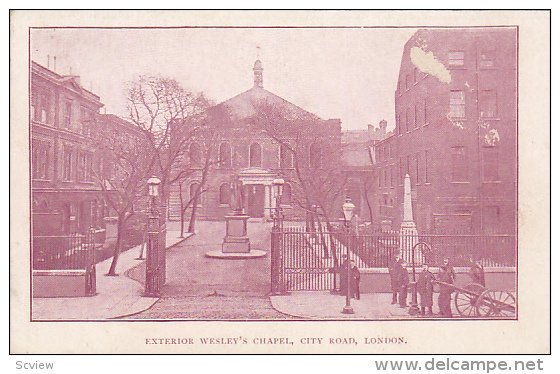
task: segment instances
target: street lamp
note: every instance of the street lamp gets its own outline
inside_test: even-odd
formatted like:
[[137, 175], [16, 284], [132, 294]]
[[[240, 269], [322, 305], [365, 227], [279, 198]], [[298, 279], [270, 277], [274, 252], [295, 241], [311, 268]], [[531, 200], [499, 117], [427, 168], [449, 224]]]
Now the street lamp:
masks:
[[345, 220], [345, 225], [347, 233], [346, 254], [346, 259], [347, 265], [346, 270], [347, 274], [346, 295], [346, 303], [342, 311], [343, 314], [354, 314], [354, 310], [350, 304], [351, 278], [350, 252], [350, 221], [352, 218], [355, 205], [351, 202], [350, 198], [346, 198], [346, 200], [342, 207]]
[[281, 199], [283, 192], [285, 181], [283, 178], [275, 178], [272, 183], [275, 201], [274, 220], [274, 226], [278, 228], [280, 227], [281, 215], [282, 214], [280, 205]]
[[416, 248], [422, 245], [427, 247], [430, 251], [430, 246], [424, 242], [418, 242], [413, 246], [411, 251], [412, 257], [412, 268], [413, 282], [412, 280], [411, 285], [412, 301], [409, 310], [409, 315], [417, 315], [419, 312], [417, 293], [418, 289], [417, 290], [416, 271], [416, 259], [415, 252]]
[[149, 178], [147, 182], [148, 186], [148, 193], [151, 199], [151, 212], [154, 213], [155, 211], [155, 200], [156, 198], [159, 194], [159, 186], [161, 182], [161, 180], [155, 176], [153, 176]]

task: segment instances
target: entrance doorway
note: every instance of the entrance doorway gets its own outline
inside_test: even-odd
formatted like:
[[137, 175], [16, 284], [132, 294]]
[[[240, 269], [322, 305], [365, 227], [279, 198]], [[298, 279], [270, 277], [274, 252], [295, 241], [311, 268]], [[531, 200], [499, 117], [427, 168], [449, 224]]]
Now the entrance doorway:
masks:
[[264, 185], [246, 185], [247, 193], [247, 212], [250, 217], [259, 218], [265, 217], [264, 216], [265, 188]]

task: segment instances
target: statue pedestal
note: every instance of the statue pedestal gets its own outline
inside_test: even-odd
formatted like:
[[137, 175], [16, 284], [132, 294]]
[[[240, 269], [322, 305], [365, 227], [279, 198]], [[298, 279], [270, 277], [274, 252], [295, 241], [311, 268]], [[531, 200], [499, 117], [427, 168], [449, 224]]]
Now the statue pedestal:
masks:
[[250, 216], [244, 215], [232, 215], [228, 216], [225, 216], [226, 222], [226, 236], [224, 237], [221, 250], [214, 250], [206, 253], [207, 257], [222, 259], [248, 259], [265, 257], [268, 253], [261, 250], [251, 249], [250, 241], [247, 232], [247, 223]]
[[250, 216], [246, 215], [232, 215], [230, 216], [225, 216], [226, 222], [226, 235], [224, 238], [222, 245], [222, 253], [250, 253], [250, 241], [247, 235], [247, 222]]

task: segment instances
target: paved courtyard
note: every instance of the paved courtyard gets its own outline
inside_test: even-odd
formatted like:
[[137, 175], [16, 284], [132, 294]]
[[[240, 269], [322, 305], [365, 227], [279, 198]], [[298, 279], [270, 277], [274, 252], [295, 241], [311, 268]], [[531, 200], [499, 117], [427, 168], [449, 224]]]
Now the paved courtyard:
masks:
[[[162, 291], [162, 297], [149, 309], [141, 313], [128, 317], [134, 319], [234, 319], [238, 320], [253, 319], [283, 319], [292, 318], [277, 311], [273, 308], [268, 296], [270, 289], [270, 255], [257, 259], [240, 260], [207, 258], [205, 255], [208, 251], [220, 249], [225, 230], [225, 222], [197, 221], [197, 234], [167, 252], [167, 282]], [[252, 248], [270, 251], [270, 223], [250, 222], [248, 227]], [[143, 283], [146, 265], [142, 264], [128, 272], [128, 276]]]

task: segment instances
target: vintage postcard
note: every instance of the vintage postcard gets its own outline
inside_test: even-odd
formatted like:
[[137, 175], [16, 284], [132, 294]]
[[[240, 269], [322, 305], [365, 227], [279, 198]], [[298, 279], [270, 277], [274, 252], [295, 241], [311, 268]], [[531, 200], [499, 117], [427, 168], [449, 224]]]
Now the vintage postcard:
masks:
[[12, 353], [543, 353], [550, 351], [550, 298], [549, 185], [540, 182], [549, 177], [550, 14], [543, 11], [350, 11], [15, 11], [11, 13], [11, 311]]

